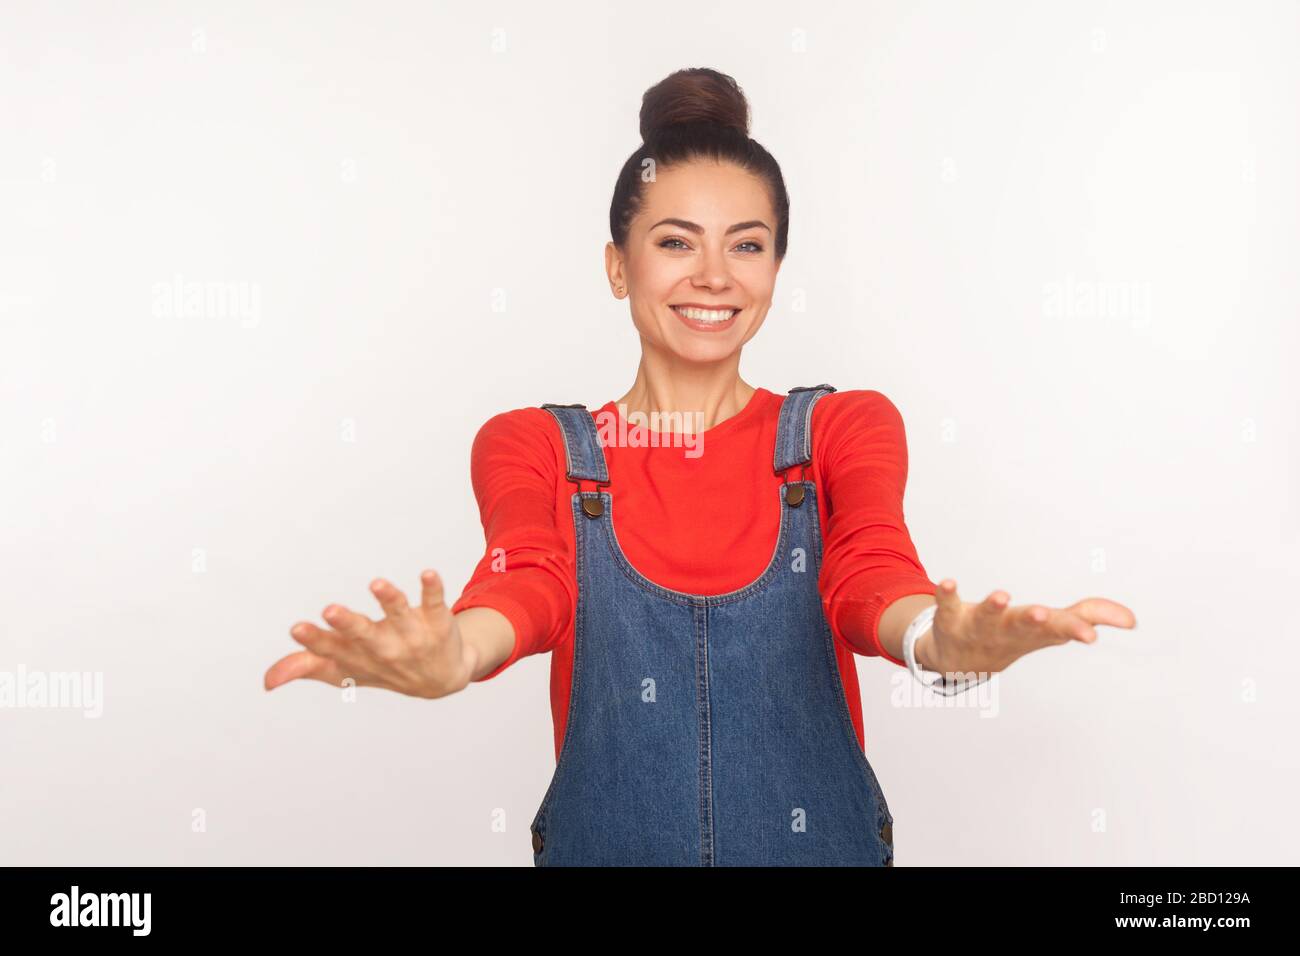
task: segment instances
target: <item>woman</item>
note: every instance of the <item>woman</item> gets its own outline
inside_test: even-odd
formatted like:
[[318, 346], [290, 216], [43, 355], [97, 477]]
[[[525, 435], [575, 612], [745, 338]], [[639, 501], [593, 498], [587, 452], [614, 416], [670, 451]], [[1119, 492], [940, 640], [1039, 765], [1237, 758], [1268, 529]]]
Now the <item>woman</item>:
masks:
[[[551, 404], [498, 414], [479, 429], [471, 471], [488, 550], [459, 600], [449, 609], [438, 574], [426, 570], [418, 608], [387, 580], [371, 583], [385, 616], [377, 622], [337, 604], [324, 609], [328, 630], [300, 621], [290, 632], [306, 649], [279, 660], [265, 675], [268, 690], [298, 677], [385, 688], [420, 697], [439, 698], [496, 675], [524, 655], [550, 651], [557, 771], [531, 825], [535, 864], [776, 865], [892, 865], [894, 820], [866, 754], [854, 653], [881, 656], [952, 693], [1034, 650], [1072, 640], [1093, 643], [1097, 624], [1134, 627], [1133, 613], [1112, 601], [1094, 597], [1059, 610], [1040, 605], [1011, 607], [1003, 590], [974, 605], [959, 600], [954, 580], [929, 581], [902, 520], [907, 448], [899, 412], [880, 392], [801, 386], [782, 396], [744, 382], [738, 371], [741, 351], [765, 321], [786, 247], [789, 204], [779, 166], [748, 134], [748, 103], [732, 79], [709, 69], [680, 70], [646, 92], [641, 112], [642, 146], [628, 158], [615, 187], [605, 265], [615, 298], [627, 297], [643, 351], [635, 379], [627, 394], [592, 413], [583, 405]], [[660, 415], [681, 427], [646, 426], [647, 415]]]

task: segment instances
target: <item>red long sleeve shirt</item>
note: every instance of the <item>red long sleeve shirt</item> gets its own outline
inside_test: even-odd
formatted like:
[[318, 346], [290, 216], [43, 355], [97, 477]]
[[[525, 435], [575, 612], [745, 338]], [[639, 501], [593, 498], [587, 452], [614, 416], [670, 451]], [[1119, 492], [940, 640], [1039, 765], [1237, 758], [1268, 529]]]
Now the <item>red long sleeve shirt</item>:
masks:
[[[631, 564], [645, 577], [669, 589], [710, 596], [742, 588], [759, 576], [770, 562], [781, 519], [774, 489], [784, 479], [773, 471], [773, 452], [782, 395], [759, 387], [741, 412], [700, 434], [703, 453], [693, 458], [671, 441], [648, 447], [604, 446], [610, 484], [606, 489], [617, 501], [616, 537]], [[480, 680], [490, 680], [523, 656], [551, 651], [550, 693], [557, 761], [562, 745], [570, 698], [577, 589], [571, 497], [577, 486], [566, 477], [566, 453], [558, 423], [545, 409], [530, 407], [499, 413], [480, 427], [471, 450], [471, 477], [488, 547], [452, 612], [479, 606], [495, 608], [512, 622], [517, 642], [508, 659]], [[936, 591], [919, 560], [904, 521], [903, 501], [907, 472], [907, 447], [902, 417], [887, 396], [867, 389], [827, 393], [814, 404], [812, 423], [813, 460], [803, 476], [815, 481], [824, 554], [818, 587], [835, 642], [840, 677], [858, 741], [866, 749], [854, 654], [880, 656], [902, 667], [905, 663], [883, 651], [877, 630], [881, 612], [899, 596]], [[612, 400], [596, 411], [598, 424], [618, 415], [619, 432], [630, 431]], [[787, 473], [791, 481], [799, 477], [798, 465]]]

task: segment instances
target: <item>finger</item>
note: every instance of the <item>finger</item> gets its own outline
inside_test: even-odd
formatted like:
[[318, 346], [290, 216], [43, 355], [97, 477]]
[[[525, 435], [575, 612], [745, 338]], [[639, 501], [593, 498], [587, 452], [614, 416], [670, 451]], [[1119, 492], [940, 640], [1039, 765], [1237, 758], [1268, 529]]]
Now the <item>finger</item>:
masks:
[[1095, 642], [1097, 638], [1097, 634], [1091, 623], [1082, 616], [1070, 609], [1064, 609], [1059, 612], [1060, 624], [1059, 631], [1070, 640], [1076, 640], [1088, 644]]
[[1075, 638], [1075, 634], [1068, 629], [1071, 623], [1065, 612], [1034, 604], [1010, 609], [1010, 619], [1020, 634], [1026, 636], [1034, 646], [1043, 646], [1063, 643]]
[[309, 622], [299, 621], [290, 628], [290, 635], [299, 643], [319, 656], [337, 658], [344, 649], [346, 639], [336, 632], [321, 628]]
[[1093, 624], [1100, 624], [1125, 628], [1132, 628], [1137, 624], [1132, 610], [1121, 604], [1104, 598], [1090, 597], [1077, 602], [1068, 609]]
[[290, 681], [298, 679], [315, 679], [340, 687], [348, 675], [345, 669], [336, 662], [305, 650], [292, 653], [276, 662], [264, 675], [264, 688], [269, 691]]
[[442, 580], [435, 570], [427, 569], [421, 574], [422, 590], [422, 608], [426, 611], [440, 610], [444, 605], [444, 593]]
[[935, 633], [945, 633], [951, 635], [959, 635], [962, 631], [965, 608], [959, 594], [956, 579], [946, 578], [938, 583], [936, 590], [936, 610], [931, 624]]
[[938, 584], [936, 591], [936, 601], [937, 607], [936, 614], [954, 615], [960, 613], [962, 609], [962, 603], [958, 595], [957, 584], [952, 578], [946, 578]]
[[332, 604], [323, 609], [322, 616], [335, 630], [345, 637], [361, 640], [367, 640], [374, 632], [374, 622], [365, 616], [350, 610], [342, 605]]
[[1009, 605], [1010, 595], [1002, 590], [994, 590], [975, 608], [982, 621], [987, 624], [998, 620]]
[[389, 620], [396, 626], [400, 627], [406, 623], [409, 617], [410, 608], [404, 593], [382, 577], [371, 582], [370, 589], [380, 604]]
[[1028, 632], [1040, 632], [1051, 629], [1051, 618], [1055, 612], [1051, 609], [1042, 605], [1034, 604], [1011, 609], [1011, 618], [1014, 624]]

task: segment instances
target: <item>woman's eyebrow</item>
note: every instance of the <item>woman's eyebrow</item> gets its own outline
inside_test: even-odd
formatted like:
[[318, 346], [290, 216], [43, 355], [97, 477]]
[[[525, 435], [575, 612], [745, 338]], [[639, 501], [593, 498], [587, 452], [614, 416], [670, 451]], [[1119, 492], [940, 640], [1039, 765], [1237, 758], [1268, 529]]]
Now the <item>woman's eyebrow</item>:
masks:
[[[675, 218], [665, 218], [651, 226], [650, 230], [662, 225], [673, 225], [700, 235], [704, 232], [704, 228], [698, 224], [686, 220]], [[729, 234], [751, 228], [765, 228], [770, 234], [771, 230], [766, 223], [760, 220], [753, 220], [734, 224], [726, 229], [724, 234]]]

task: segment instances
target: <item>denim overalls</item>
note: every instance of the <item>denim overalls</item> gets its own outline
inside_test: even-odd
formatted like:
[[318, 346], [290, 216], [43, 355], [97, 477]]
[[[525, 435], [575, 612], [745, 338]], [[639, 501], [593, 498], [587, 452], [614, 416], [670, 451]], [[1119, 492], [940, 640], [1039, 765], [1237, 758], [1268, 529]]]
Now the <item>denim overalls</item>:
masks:
[[[578, 484], [572, 498], [578, 591], [571, 695], [565, 733], [553, 778], [531, 825], [535, 865], [757, 866], [830, 865], [892, 866], [892, 814], [853, 729], [818, 588], [822, 554], [815, 483], [804, 479], [782, 482], [772, 504], [781, 510], [779, 536], [769, 565], [754, 582], [723, 595], [703, 596], [663, 588], [639, 574], [620, 549], [613, 522], [617, 489], [600, 490], [610, 482], [594, 419], [585, 406], [545, 404], [564, 434], [568, 478]], [[773, 457], [776, 474], [810, 462], [813, 404], [833, 386], [795, 387], [783, 400]], [[583, 490], [581, 481], [596, 482], [596, 490]]]

